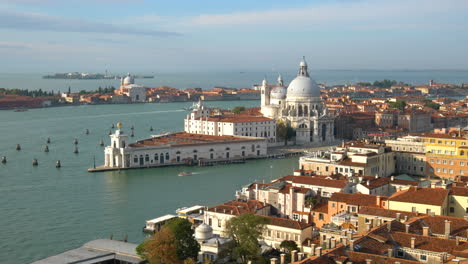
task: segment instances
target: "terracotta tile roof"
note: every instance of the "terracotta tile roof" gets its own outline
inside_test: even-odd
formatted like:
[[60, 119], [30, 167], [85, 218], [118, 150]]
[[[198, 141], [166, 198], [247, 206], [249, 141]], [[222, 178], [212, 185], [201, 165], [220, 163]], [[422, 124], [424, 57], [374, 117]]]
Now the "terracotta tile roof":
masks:
[[428, 188], [410, 187], [409, 189], [396, 193], [389, 198], [389, 201], [404, 202], [410, 203], [425, 204], [440, 206], [442, 206], [446, 199], [449, 192], [450, 191], [446, 189], [436, 188]]
[[450, 191], [450, 195], [459, 196], [463, 196], [467, 197], [468, 195], [468, 188], [466, 187], [457, 187], [453, 186]]
[[[340, 193], [336, 192], [338, 193], [333, 193], [330, 199], [330, 201], [340, 202], [345, 203], [351, 205], [366, 206], [375, 207], [379, 207], [377, 204], [377, 196], [358, 193], [348, 194], [350, 193]], [[387, 198], [382, 196], [381, 198]]]
[[397, 214], [398, 213], [400, 213], [400, 218], [404, 218], [406, 216], [410, 219], [416, 217], [418, 217], [420, 214], [413, 212], [399, 211], [373, 207], [364, 206], [362, 207], [361, 207], [358, 214], [361, 215], [380, 216], [378, 217], [395, 218], [396, 220]]
[[151, 138], [137, 141], [137, 142], [129, 144], [130, 147], [163, 146], [161, 147], [170, 146], [183, 146], [200, 145], [218, 143], [240, 142], [244, 142], [263, 141], [264, 139], [244, 137], [228, 136], [217, 136], [211, 135], [195, 134], [183, 132], [174, 133]]
[[411, 248], [411, 238], [415, 237], [415, 248], [418, 249], [436, 252], [448, 252], [452, 254], [456, 251], [461, 251], [468, 250], [468, 243], [460, 241], [460, 245], [457, 247], [455, 239], [448, 239], [431, 236], [425, 236], [408, 233], [400, 232], [392, 232], [393, 239], [399, 246]]
[[237, 216], [244, 213], [251, 213], [255, 214], [259, 208], [260, 209], [261, 209], [269, 205], [262, 202], [255, 200], [249, 200], [248, 202], [244, 202], [236, 201], [232, 200], [234, 201], [229, 201], [223, 204], [222, 204], [208, 208], [207, 211], [213, 212], [233, 215]]
[[372, 264], [384, 264], [397, 263], [397, 262], [401, 264], [414, 264], [421, 263], [417, 261], [413, 261], [399, 258], [395, 258], [379, 255], [370, 254], [359, 252], [354, 251], [350, 251], [347, 253], [349, 257], [349, 261], [351, 261], [355, 264], [365, 264], [368, 259], [372, 260]]
[[346, 166], [361, 167], [363, 167], [367, 164], [365, 163], [352, 162], [352, 160], [348, 158], [347, 158], [337, 164], [341, 165]]
[[439, 235], [443, 235], [445, 232], [445, 220], [452, 222], [450, 224], [451, 228], [450, 235], [455, 236], [467, 237], [468, 233], [468, 221], [463, 218], [446, 216], [424, 216], [413, 220], [409, 223], [411, 227], [411, 231], [419, 234], [423, 234], [422, 233], [423, 226], [428, 226], [430, 233]]
[[305, 176], [295, 176], [292, 180], [293, 185], [294, 184], [300, 184], [307, 185], [322, 186], [327, 187], [338, 188], [342, 189], [346, 187], [347, 183], [347, 181], [343, 180], [335, 180], [325, 179], [321, 177]]
[[306, 223], [290, 219], [276, 217], [268, 216], [262, 216], [268, 220], [268, 225], [271, 225], [283, 227], [293, 229], [297, 229], [302, 230], [309, 227], [313, 226], [313, 223]]
[[323, 202], [319, 203], [312, 208], [311, 211], [316, 212], [328, 214], [328, 203], [326, 202]]

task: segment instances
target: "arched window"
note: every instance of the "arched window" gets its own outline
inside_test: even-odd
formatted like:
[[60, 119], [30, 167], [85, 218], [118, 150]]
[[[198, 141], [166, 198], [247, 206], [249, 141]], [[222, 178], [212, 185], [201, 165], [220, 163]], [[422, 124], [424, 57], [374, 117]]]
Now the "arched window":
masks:
[[227, 151], [231, 149], [228, 147], [224, 150], [228, 150]]
[[125, 142], [126, 141], [122, 141], [122, 148], [125, 148], [126, 147]]
[[302, 105], [299, 105], [298, 110], [298, 116], [302, 116], [303, 112]]
[[154, 160], [155, 162], [158, 161], [159, 157], [158, 159], [158, 153], [154, 154]]
[[197, 153], [198, 152], [195, 148], [195, 150], [193, 150], [193, 153]]
[[304, 108], [303, 112], [304, 110], [304, 116], [307, 116], [308, 114], [308, 106], [305, 105]]
[[212, 152], [215, 150], [213, 149], [208, 150], [211, 152]]
[[176, 152], [177, 156], [178, 155], [182, 153], [179, 151]]
[[116, 142], [114, 140], [113, 145], [113, 147], [116, 148]]
[[138, 156], [136, 155], [134, 155], [134, 163], [138, 163]]
[[145, 162], [149, 162], [149, 154], [146, 154], [145, 157]]
[[460, 155], [463, 156], [464, 155], [464, 151], [462, 151], [464, 150], [460, 151]]
[[167, 160], [171, 159], [170, 158], [168, 151], [166, 154], [166, 158], [165, 156], [166, 160]]
[[164, 157], [163, 153], [160, 153], [159, 158], [160, 159], [160, 163], [164, 163]]

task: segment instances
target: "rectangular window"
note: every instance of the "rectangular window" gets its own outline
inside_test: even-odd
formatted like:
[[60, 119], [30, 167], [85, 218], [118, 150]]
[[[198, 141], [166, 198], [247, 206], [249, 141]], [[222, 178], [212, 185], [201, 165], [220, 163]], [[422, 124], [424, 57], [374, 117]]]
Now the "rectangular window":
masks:
[[221, 227], [221, 221], [222, 220], [218, 219], [218, 227]]
[[416, 207], [412, 207], [412, 212], [416, 212]]
[[453, 168], [452, 170], [451, 168], [449, 171], [450, 174], [453, 174], [454, 172]]
[[425, 255], [420, 255], [420, 260], [425, 261], [427, 260], [427, 256]]
[[447, 164], [447, 160], [443, 160], [443, 164]]
[[464, 166], [465, 162], [464, 161], [460, 161], [460, 166]]
[[452, 160], [450, 160], [449, 164], [452, 165], [454, 165], [454, 161]]
[[454, 211], [454, 207], [450, 207], [450, 213], [454, 213], [455, 209]]

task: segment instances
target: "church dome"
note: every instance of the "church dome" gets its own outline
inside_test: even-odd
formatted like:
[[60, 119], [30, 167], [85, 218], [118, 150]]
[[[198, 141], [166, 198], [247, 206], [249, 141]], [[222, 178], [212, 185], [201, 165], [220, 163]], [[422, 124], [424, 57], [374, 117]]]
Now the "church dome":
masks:
[[288, 89], [287, 90], [287, 96], [288, 98], [293, 97], [320, 97], [320, 89], [316, 82], [309, 77], [305, 76], [297, 76], [289, 85]]
[[129, 74], [128, 74], [126, 78], [125, 76], [124, 82], [123, 80], [124, 85], [134, 84], [134, 78]]
[[210, 239], [213, 235], [213, 230], [209, 225], [205, 224], [200, 224], [195, 230], [195, 238], [198, 240], [206, 240]]
[[320, 89], [316, 82], [310, 78], [308, 71], [308, 66], [304, 57], [299, 65], [299, 69], [297, 77], [290, 83], [287, 92], [287, 98], [298, 97], [320, 97]]
[[284, 87], [279, 86], [272, 89], [271, 94], [271, 98], [274, 99], [285, 99], [286, 97], [287, 91], [288, 90]]

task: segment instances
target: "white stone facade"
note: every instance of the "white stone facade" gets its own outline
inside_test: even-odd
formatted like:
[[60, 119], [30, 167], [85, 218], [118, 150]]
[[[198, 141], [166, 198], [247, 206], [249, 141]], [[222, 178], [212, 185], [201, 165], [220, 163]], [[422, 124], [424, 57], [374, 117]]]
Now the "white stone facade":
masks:
[[121, 79], [119, 93], [128, 97], [129, 97], [131, 102], [146, 102], [146, 89], [142, 86], [135, 84], [134, 79], [134, 77], [129, 74], [126, 77]]
[[182, 132], [158, 136], [129, 144], [128, 141], [128, 136], [119, 129], [115, 133], [111, 135], [111, 145], [105, 148], [105, 167], [114, 168], [126, 168], [153, 167], [171, 165], [196, 163], [200, 160], [209, 161], [222, 161], [236, 159], [245, 159], [262, 157], [266, 155], [267, 147], [266, 139], [262, 138], [242, 137], [228, 137], [196, 135]]
[[334, 119], [329, 114], [327, 107], [322, 103], [320, 95], [320, 88], [309, 76], [306, 61], [302, 60], [299, 66], [299, 71], [297, 77], [290, 83], [288, 88], [284, 87], [281, 75], [278, 79], [278, 86], [273, 88], [270, 87], [264, 79], [261, 89], [261, 110], [264, 116], [277, 120], [285, 120], [296, 132], [296, 144], [322, 145], [331, 144], [334, 140]]
[[184, 121], [184, 131], [188, 133], [222, 136], [228, 135], [229, 136], [237, 136], [260, 137], [268, 139], [268, 143], [272, 143], [276, 142], [276, 120], [259, 116], [245, 116], [241, 115], [239, 116], [213, 115], [211, 109], [204, 107], [200, 102], [198, 107], [188, 114]]

